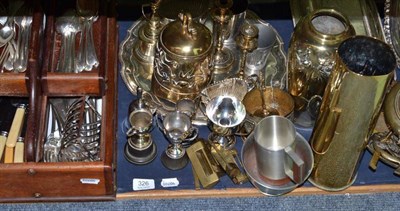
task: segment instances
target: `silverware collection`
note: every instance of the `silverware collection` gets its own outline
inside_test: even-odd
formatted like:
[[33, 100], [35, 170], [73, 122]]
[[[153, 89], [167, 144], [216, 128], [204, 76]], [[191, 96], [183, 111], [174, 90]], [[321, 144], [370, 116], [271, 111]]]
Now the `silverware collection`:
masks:
[[[129, 104], [127, 125], [124, 126], [126, 138], [123, 155], [130, 163], [141, 166], [153, 162], [157, 156], [157, 141], [153, 140], [152, 131], [158, 128], [167, 142], [167, 147], [161, 152], [160, 161], [167, 170], [182, 170], [191, 161], [196, 188], [212, 188], [223, 175], [228, 175], [234, 184], [242, 184], [249, 181], [262, 193], [268, 195], [280, 195], [288, 193], [308, 181], [318, 188], [329, 191], [344, 190], [353, 184], [363, 152], [367, 147], [373, 154], [370, 166], [375, 169], [379, 159], [392, 164], [396, 174], [400, 175], [399, 115], [393, 98], [397, 100], [400, 86], [391, 84], [396, 64], [397, 36], [385, 44], [382, 33], [369, 29], [381, 27], [374, 22], [376, 17], [367, 17], [373, 26], [359, 24], [348, 12], [346, 8], [335, 7], [321, 0], [323, 8], [316, 8], [291, 0], [295, 27], [289, 43], [288, 54], [284, 51], [282, 38], [272, 26], [247, 9], [247, 1], [219, 0], [192, 0], [179, 4], [179, 0], [154, 0], [149, 6], [151, 12], [147, 15], [142, 7], [143, 17], [133, 24], [120, 46], [121, 76], [131, 93], [138, 96]], [[43, 162], [89, 162], [101, 160], [102, 98], [85, 96], [80, 97], [50, 97], [47, 107], [47, 126], [43, 149]], [[55, 19], [55, 30], [60, 41], [59, 54], [55, 72], [76, 73], [95, 70], [99, 65], [93, 34], [93, 26], [99, 18], [99, 0], [76, 0], [74, 9], [69, 9]], [[33, 12], [25, 1], [10, 1], [5, 8], [0, 2], [0, 72], [26, 72]], [[19, 137], [26, 108], [18, 107], [10, 131], [0, 133], [0, 159], [7, 163], [19, 162], [23, 140]], [[372, 133], [383, 105], [389, 132]], [[199, 127], [206, 127], [210, 130], [206, 139], [199, 138]], [[311, 135], [309, 142], [295, 130], [307, 129]], [[389, 13], [396, 6], [400, 5], [400, 0], [386, 2]], [[397, 29], [397, 25], [388, 25], [386, 35]], [[300, 15], [300, 7], [315, 9]], [[373, 9], [361, 4], [362, 9], [353, 7], [350, 11]], [[237, 137], [244, 141], [237, 149]], [[390, 98], [385, 100], [386, 92]]]
[[89, 161], [100, 161], [100, 144], [101, 122], [101, 99], [98, 99], [86, 97], [81, 97], [79, 98], [56, 98], [50, 99], [48, 119], [49, 120], [47, 136], [44, 145], [44, 151], [43, 162], [66, 162]]
[[32, 21], [32, 17], [33, 13], [32, 9], [22, 1], [11, 1], [7, 9], [0, 3], [0, 47], [2, 50], [0, 54], [0, 63], [1, 71], [20, 72], [25, 72], [27, 68], [29, 43], [31, 31]]
[[[96, 50], [94, 46], [93, 33], [93, 23], [97, 21], [98, 15], [99, 4], [97, 0], [76, 0], [76, 10], [71, 10], [66, 12], [61, 16], [56, 19], [56, 31], [62, 36], [61, 42], [60, 57], [58, 61], [56, 70], [57, 72], [74, 73], [78, 73], [84, 71], [90, 71], [94, 68], [97, 68], [99, 64], [98, 58], [96, 54]], [[78, 49], [76, 49], [76, 39], [78, 39]]]
[[[66, 11], [62, 16], [58, 17], [55, 23], [57, 32], [61, 37], [61, 43], [60, 55], [57, 63], [56, 72], [77, 73], [84, 71], [90, 71], [98, 67], [99, 62], [94, 45], [93, 30], [93, 25], [98, 19], [99, 2], [96, 0], [76, 0], [76, 9]], [[33, 20], [33, 9], [31, 5], [24, 1], [9, 1], [7, 8], [0, 2], [0, 67], [2, 72], [6, 71], [11, 72], [26, 72], [28, 61], [28, 52]]]

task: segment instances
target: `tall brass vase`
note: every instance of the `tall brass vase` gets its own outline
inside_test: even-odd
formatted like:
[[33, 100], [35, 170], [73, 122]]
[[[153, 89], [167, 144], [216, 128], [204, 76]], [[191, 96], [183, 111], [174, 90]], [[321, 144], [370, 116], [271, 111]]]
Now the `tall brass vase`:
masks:
[[368, 138], [375, 126], [386, 91], [393, 76], [396, 63], [394, 54], [388, 45], [381, 41], [373, 38], [361, 36], [355, 36], [344, 41], [338, 48], [336, 55], [336, 64], [331, 73], [324, 95], [320, 109], [320, 113], [317, 119], [311, 139], [311, 146], [313, 150], [314, 158], [314, 168], [309, 180], [316, 186], [322, 189], [330, 191], [337, 191], [345, 189], [351, 185], [355, 179], [360, 161], [368, 141]]

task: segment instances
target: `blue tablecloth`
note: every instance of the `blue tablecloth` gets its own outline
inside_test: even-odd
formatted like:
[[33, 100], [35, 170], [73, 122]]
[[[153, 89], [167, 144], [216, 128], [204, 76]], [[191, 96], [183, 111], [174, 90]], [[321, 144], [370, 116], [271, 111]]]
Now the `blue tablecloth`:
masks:
[[[127, 122], [128, 108], [129, 104], [135, 97], [130, 93], [119, 75], [118, 80], [118, 136], [117, 141], [118, 143], [117, 178], [118, 193], [133, 192], [132, 183], [133, 178], [155, 179], [155, 189], [163, 189], [160, 184], [163, 178], [177, 178], [179, 181], [179, 186], [174, 188], [167, 189], [195, 189], [190, 162], [183, 170], [173, 171], [167, 169], [161, 164], [160, 157], [161, 153], [167, 148], [167, 141], [161, 132], [156, 128], [152, 131], [152, 136], [158, 148], [158, 154], [155, 160], [151, 163], [147, 165], [141, 166], [134, 165], [125, 160], [123, 153], [126, 140], [125, 132], [127, 127]], [[379, 162], [378, 170], [375, 172], [368, 168], [368, 163], [371, 158], [371, 154], [366, 151], [360, 165], [357, 178], [354, 185], [391, 184], [400, 183], [400, 178], [393, 175], [393, 169]], [[288, 44], [293, 28], [292, 21], [288, 19], [280, 20], [275, 19], [273, 20], [267, 20], [278, 32], [285, 42], [285, 50], [287, 50]], [[248, 183], [238, 186], [231, 181], [228, 176], [223, 176], [221, 180], [214, 188], [220, 189], [244, 187], [253, 187]], [[119, 36], [120, 42], [126, 37], [127, 31], [134, 21], [119, 21]], [[207, 138], [209, 132], [207, 128], [200, 128], [200, 137]], [[237, 145], [239, 152], [242, 142], [238, 139]], [[305, 138], [309, 138], [309, 133], [301, 132]], [[304, 186], [311, 186], [307, 181]], [[120, 69], [120, 64], [118, 68], [118, 72]]]

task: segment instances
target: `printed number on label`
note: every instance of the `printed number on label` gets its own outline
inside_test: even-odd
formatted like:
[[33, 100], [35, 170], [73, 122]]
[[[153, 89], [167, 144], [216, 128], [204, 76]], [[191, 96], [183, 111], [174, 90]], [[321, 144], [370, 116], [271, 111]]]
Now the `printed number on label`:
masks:
[[147, 190], [154, 189], [155, 187], [155, 183], [153, 179], [142, 179], [134, 178], [133, 181], [133, 190]]

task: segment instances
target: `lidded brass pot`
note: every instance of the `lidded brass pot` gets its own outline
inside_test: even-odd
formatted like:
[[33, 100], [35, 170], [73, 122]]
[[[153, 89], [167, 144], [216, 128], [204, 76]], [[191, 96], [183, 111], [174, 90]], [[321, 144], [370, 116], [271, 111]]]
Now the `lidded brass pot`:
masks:
[[347, 18], [340, 13], [332, 9], [319, 9], [302, 18], [296, 26], [289, 45], [288, 64], [288, 90], [295, 100], [295, 111], [301, 111], [308, 110], [313, 119], [316, 117], [319, 106], [331, 71], [335, 63], [334, 56], [336, 50], [340, 43], [347, 38], [355, 35], [355, 31]]
[[206, 87], [210, 80], [210, 66], [212, 43], [212, 35], [209, 29], [204, 25], [193, 21], [190, 14], [180, 14], [179, 19], [168, 24], [164, 28], [161, 32], [158, 43], [154, 63], [154, 69], [151, 89], [154, 94], [160, 98], [170, 101], [174, 103], [181, 99], [185, 98], [194, 99], [202, 89]]

